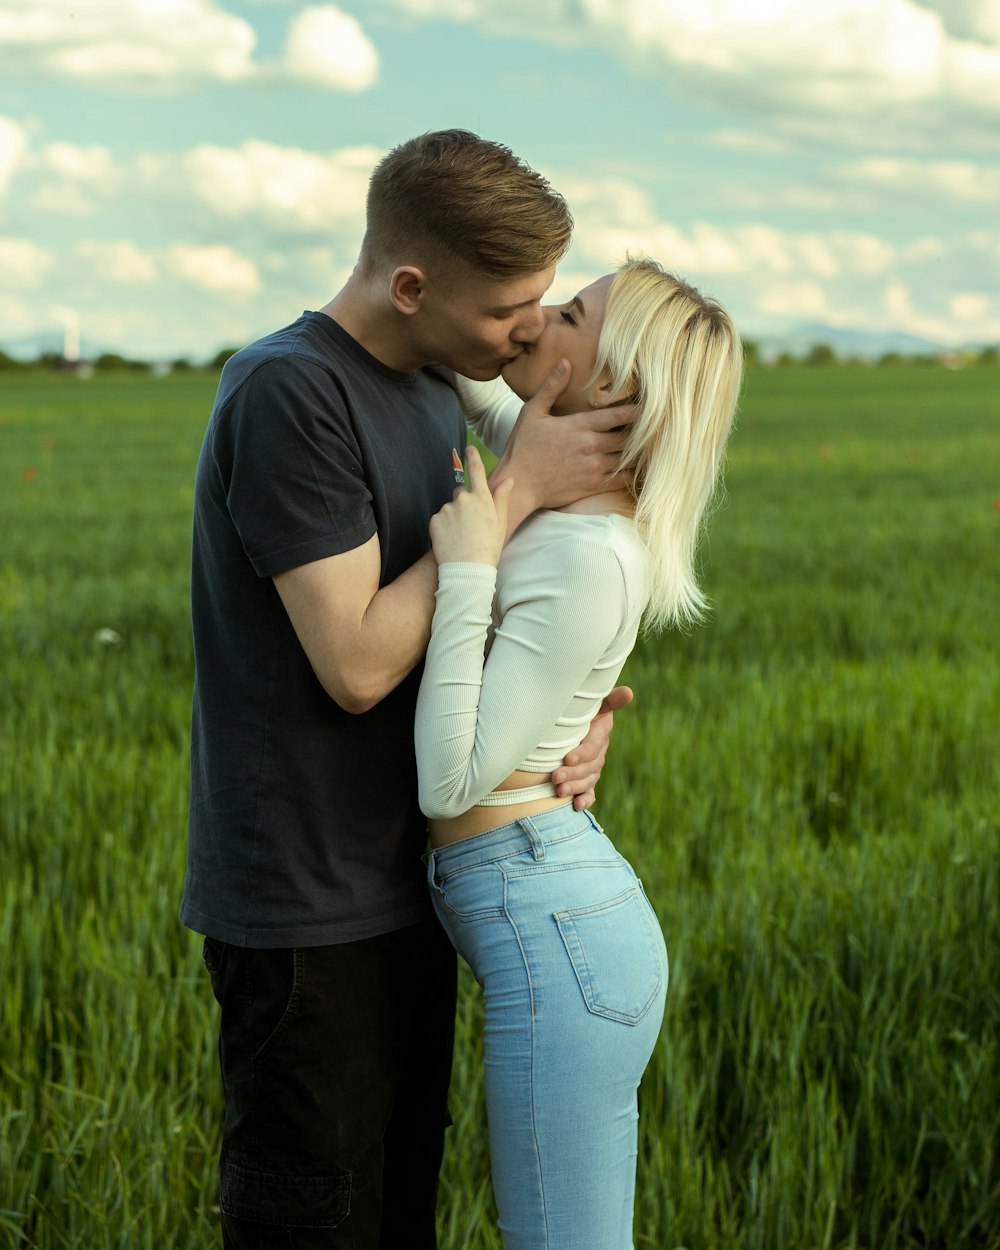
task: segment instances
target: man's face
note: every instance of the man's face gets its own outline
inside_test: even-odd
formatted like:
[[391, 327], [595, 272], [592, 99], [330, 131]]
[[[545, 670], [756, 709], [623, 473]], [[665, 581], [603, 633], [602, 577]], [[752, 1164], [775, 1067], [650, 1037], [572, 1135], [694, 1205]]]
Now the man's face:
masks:
[[507, 280], [494, 280], [465, 269], [448, 281], [428, 284], [420, 314], [422, 346], [428, 359], [451, 368], [462, 375], [478, 380], [493, 379], [537, 339], [545, 324], [540, 302], [553, 280], [555, 271], [554, 267], [534, 274]]

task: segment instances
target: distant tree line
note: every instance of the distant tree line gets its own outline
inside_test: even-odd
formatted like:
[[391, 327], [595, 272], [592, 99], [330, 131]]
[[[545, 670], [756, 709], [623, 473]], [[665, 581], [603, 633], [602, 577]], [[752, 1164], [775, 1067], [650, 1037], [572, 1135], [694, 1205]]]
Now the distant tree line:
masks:
[[80, 369], [105, 373], [124, 372], [141, 373], [154, 371], [160, 373], [206, 371], [219, 371], [227, 360], [238, 351], [237, 346], [220, 349], [209, 361], [195, 362], [183, 357], [167, 362], [151, 362], [145, 359], [129, 358], [117, 353], [105, 352], [91, 359], [68, 362], [60, 352], [46, 351], [33, 360], [26, 360], [13, 357], [0, 348], [0, 370], [33, 370], [46, 369], [66, 371]]
[[[744, 353], [747, 365], [783, 367], [795, 366], [828, 367], [850, 364], [889, 366], [912, 364], [960, 367], [975, 365], [996, 366], [1000, 363], [1000, 347], [992, 345], [976, 350], [948, 350], [935, 353], [911, 354], [889, 351], [874, 359], [852, 355], [839, 355], [829, 344], [816, 343], [799, 356], [786, 350], [772, 356], [765, 355], [756, 341], [748, 339], [744, 341]], [[228, 347], [219, 350], [210, 360], [198, 363], [184, 357], [167, 362], [157, 362], [128, 358], [116, 353], [102, 353], [90, 361], [68, 362], [59, 352], [45, 351], [33, 360], [17, 359], [0, 349], [0, 370], [81, 370], [104, 373], [155, 373], [218, 372], [238, 348]]]
[[780, 367], [796, 366], [831, 367], [842, 365], [864, 365], [886, 367], [905, 365], [926, 365], [950, 367], [979, 366], [995, 366], [1000, 364], [1000, 347], [992, 345], [976, 350], [945, 350], [929, 353], [904, 353], [897, 351], [886, 352], [875, 358], [865, 357], [851, 354], [840, 355], [827, 343], [815, 343], [800, 356], [786, 350], [771, 356], [764, 356], [758, 343], [752, 340], [744, 340], [744, 354], [748, 366], [762, 365]]

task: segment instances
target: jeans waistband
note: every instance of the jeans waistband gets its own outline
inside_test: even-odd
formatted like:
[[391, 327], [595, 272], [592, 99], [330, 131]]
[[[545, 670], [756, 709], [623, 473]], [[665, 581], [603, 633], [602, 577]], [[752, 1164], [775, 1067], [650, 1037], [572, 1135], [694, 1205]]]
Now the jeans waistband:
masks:
[[570, 802], [564, 806], [515, 820], [507, 824], [429, 851], [424, 857], [428, 870], [428, 881], [433, 886], [436, 872], [448, 875], [458, 870], [529, 851], [537, 861], [545, 860], [545, 847], [592, 829], [603, 833], [600, 825], [588, 811], [576, 811]]

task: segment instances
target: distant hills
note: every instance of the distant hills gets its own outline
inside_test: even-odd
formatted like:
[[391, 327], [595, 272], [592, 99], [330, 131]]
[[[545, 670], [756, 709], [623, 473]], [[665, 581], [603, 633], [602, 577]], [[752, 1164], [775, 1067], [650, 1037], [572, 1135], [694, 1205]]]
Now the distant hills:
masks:
[[[786, 352], [794, 357], [804, 357], [816, 344], [824, 344], [830, 347], [838, 357], [874, 360], [893, 352], [906, 356], [933, 355], [952, 349], [947, 345], [897, 330], [887, 329], [881, 332], [864, 331], [815, 323], [806, 323], [780, 333], [754, 334], [752, 330], [744, 330], [745, 337], [757, 344], [762, 359], [770, 360]], [[63, 347], [62, 333], [57, 328], [0, 342], [0, 349], [18, 360], [35, 360], [45, 353], [61, 352]], [[92, 361], [106, 352], [115, 352], [127, 357], [130, 353], [119, 345], [103, 344], [84, 338], [81, 344], [81, 358]], [[964, 344], [961, 350], [977, 351], [990, 344]]]
[[[950, 349], [946, 345], [901, 331], [869, 332], [809, 322], [779, 335], [764, 335], [757, 337], [751, 332], [745, 336], [758, 343], [760, 353], [764, 359], [786, 352], [796, 357], [804, 355], [817, 344], [827, 344], [838, 357], [853, 357], [863, 359], [876, 359], [888, 353], [897, 352], [903, 355], [933, 355]], [[986, 344], [976, 345], [976, 350]]]

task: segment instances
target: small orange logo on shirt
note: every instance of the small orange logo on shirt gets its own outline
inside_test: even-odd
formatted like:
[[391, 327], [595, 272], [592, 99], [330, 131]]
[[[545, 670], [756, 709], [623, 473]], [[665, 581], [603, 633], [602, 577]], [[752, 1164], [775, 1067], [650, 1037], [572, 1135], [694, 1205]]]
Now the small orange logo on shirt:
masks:
[[464, 470], [462, 462], [457, 450], [453, 448], [453, 466], [455, 479], [458, 484], [464, 484]]

